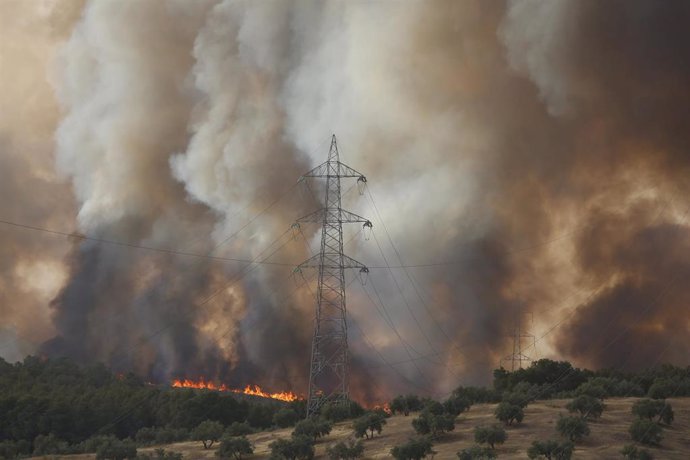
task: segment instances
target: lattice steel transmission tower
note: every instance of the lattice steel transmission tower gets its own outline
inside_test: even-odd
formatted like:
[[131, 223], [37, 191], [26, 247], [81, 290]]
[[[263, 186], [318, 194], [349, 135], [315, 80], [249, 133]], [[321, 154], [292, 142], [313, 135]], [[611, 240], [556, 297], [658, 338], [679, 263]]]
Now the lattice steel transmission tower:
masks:
[[532, 361], [532, 358], [524, 353], [522, 345], [524, 339], [532, 339], [532, 343], [530, 347], [534, 348], [533, 352], [536, 354], [536, 337], [532, 334], [521, 332], [520, 321], [517, 319], [513, 336], [513, 350], [512, 354], [505, 357], [501, 360], [501, 368], [503, 362], [511, 362], [511, 371], [514, 371], [523, 367], [522, 363], [528, 361]]
[[317, 413], [324, 403], [345, 403], [349, 400], [348, 379], [348, 336], [346, 312], [345, 277], [345, 269], [355, 268], [364, 273], [369, 272], [365, 265], [343, 254], [343, 236], [342, 223], [362, 223], [364, 227], [372, 228], [372, 223], [367, 219], [342, 209], [341, 204], [341, 178], [356, 178], [359, 183], [366, 184], [366, 177], [352, 168], [340, 162], [335, 134], [333, 134], [327, 161], [304, 174], [301, 179], [310, 177], [326, 179], [324, 207], [297, 220], [297, 224], [308, 222], [322, 223], [320, 252], [299, 265], [296, 270], [308, 267], [318, 268], [318, 283], [311, 356], [307, 409], [307, 418]]

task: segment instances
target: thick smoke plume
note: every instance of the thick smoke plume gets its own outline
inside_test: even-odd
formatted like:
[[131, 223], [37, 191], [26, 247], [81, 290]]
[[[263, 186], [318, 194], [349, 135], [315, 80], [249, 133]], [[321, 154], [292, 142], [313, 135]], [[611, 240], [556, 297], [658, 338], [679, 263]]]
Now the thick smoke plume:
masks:
[[[527, 354], [574, 360], [577, 365], [642, 367], [663, 361], [686, 365], [690, 340], [689, 295], [684, 282], [689, 273], [690, 73], [690, 7], [684, 2], [558, 0], [550, 1], [353, 2], [160, 1], [4, 2], [3, 27], [2, 105], [24, 111], [3, 111], [0, 120], [0, 178], [2, 219], [50, 228], [70, 228], [93, 237], [216, 256], [300, 263], [311, 251], [289, 229], [292, 221], [318, 207], [319, 184], [294, 185], [301, 174], [325, 159], [331, 132], [337, 133], [343, 161], [368, 175], [369, 187], [362, 197], [344, 185], [346, 207], [374, 221], [374, 237], [365, 242], [355, 230], [345, 234], [350, 255], [372, 266], [370, 282], [363, 287], [355, 280], [348, 290], [353, 368], [352, 389], [362, 400], [379, 400], [401, 390], [441, 395], [459, 384], [488, 382], [491, 371], [512, 348], [511, 335], [517, 323], [542, 339]], [[11, 325], [0, 330], [0, 355], [14, 359], [28, 351], [100, 361], [157, 380], [202, 376], [237, 385], [251, 383], [304, 392], [313, 314], [313, 287], [294, 287], [289, 266], [247, 264], [151, 252], [79, 239], [63, 240], [7, 226], [0, 228], [0, 309]], [[318, 244], [318, 228], [301, 228], [312, 249]]]

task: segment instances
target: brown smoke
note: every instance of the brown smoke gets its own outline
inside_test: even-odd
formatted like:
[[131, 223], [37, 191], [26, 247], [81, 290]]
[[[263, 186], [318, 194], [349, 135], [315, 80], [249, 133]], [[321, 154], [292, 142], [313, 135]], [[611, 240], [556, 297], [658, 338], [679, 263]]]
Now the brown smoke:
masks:
[[[364, 243], [359, 237], [346, 247], [351, 256], [372, 266], [439, 263], [434, 266], [391, 269], [374, 268], [365, 293], [355, 281], [348, 290], [355, 392], [372, 401], [400, 391], [444, 392], [460, 383], [486, 383], [498, 361], [512, 349], [510, 336], [517, 321], [540, 337], [539, 352], [580, 365], [642, 367], [658, 361], [686, 364], [690, 321], [683, 281], [688, 271], [688, 207], [690, 68], [690, 8], [683, 1], [587, 1], [341, 2], [277, 1], [251, 2], [170, 0], [157, 2], [87, 2], [78, 21], [58, 4], [45, 3], [50, 18], [60, 18], [66, 32], [42, 39], [61, 56], [55, 64], [45, 55], [27, 73], [34, 76], [50, 71], [62, 114], [56, 136], [56, 169], [71, 182], [73, 195], [54, 178], [49, 133], [43, 141], [40, 165], [14, 152], [31, 136], [14, 117], [2, 116], [2, 196], [31, 196], [18, 207], [0, 207], [3, 215], [25, 223], [70, 228], [101, 238], [207, 253], [253, 259], [289, 227], [292, 220], [318, 206], [314, 198], [290, 188], [302, 173], [325, 159], [330, 133], [338, 134], [343, 161], [368, 175], [372, 199], [348, 192], [343, 204], [374, 221], [376, 238]], [[0, 237], [14, 248], [2, 258], [1, 306], [17, 324], [0, 335], [8, 343], [31, 336], [29, 349], [45, 337], [44, 352], [100, 360], [162, 380], [173, 376], [219, 378], [231, 384], [255, 383], [303, 392], [314, 308], [312, 293], [291, 284], [287, 267], [261, 266], [231, 285], [242, 266], [77, 241], [62, 263], [66, 244], [44, 243], [40, 236], [4, 228]], [[52, 326], [46, 322], [46, 297], [16, 289], [19, 268], [40, 255], [57, 265], [67, 279], [52, 303]], [[274, 260], [299, 262], [310, 255], [299, 241], [287, 243]], [[51, 133], [58, 118], [53, 97], [40, 92], [35, 107], [53, 107], [53, 115], [40, 132]], [[44, 323], [34, 331], [21, 321], [19, 305], [41, 313]], [[22, 81], [19, 65], [2, 78], [4, 99], [19, 93], [7, 81]], [[405, 346], [371, 303], [382, 301]], [[317, 228], [304, 227], [314, 247]], [[26, 117], [34, 125], [41, 120], [36, 109]], [[40, 14], [26, 6], [16, 17]], [[269, 206], [269, 210], [244, 229], [246, 222]]]

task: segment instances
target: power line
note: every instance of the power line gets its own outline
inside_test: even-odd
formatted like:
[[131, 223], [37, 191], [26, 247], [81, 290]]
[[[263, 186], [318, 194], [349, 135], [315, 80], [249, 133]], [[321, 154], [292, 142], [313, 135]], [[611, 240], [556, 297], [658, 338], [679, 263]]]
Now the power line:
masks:
[[[425, 309], [427, 313], [441, 333], [452, 346], [466, 359], [468, 358], [464, 351], [458, 346], [455, 343], [436, 318], [423, 297], [420, 293], [415, 279], [410, 274], [406, 267], [402, 267], [404, 272], [415, 293]], [[377, 206], [369, 189], [367, 187], [367, 193], [377, 216], [382, 225], [390, 245], [393, 249], [401, 266], [403, 266], [402, 258], [389, 233], [386, 225], [382, 218]], [[375, 234], [374, 237], [376, 239]]]
[[[18, 223], [5, 220], [0, 220], [1, 224], [47, 233], [83, 240], [93, 241], [99, 243], [134, 249], [150, 251], [167, 254], [214, 260], [244, 263], [257, 263], [250, 259], [225, 257], [181, 251], [170, 249], [124, 242], [101, 238], [87, 236], [81, 234], [64, 232], [41, 227]], [[289, 266], [294, 266], [294, 264], [281, 262], [268, 262], [259, 262], [264, 265]], [[235, 236], [237, 232], [231, 236]]]

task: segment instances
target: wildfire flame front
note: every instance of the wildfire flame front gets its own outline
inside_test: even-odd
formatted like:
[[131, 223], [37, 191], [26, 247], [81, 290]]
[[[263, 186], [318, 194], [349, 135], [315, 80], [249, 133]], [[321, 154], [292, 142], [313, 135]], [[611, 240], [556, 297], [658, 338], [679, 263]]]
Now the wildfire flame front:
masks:
[[243, 389], [236, 389], [230, 388], [224, 384], [216, 384], [213, 382], [200, 378], [199, 380], [195, 381], [187, 379], [179, 380], [174, 380], [171, 384], [172, 387], [179, 388], [186, 388], [203, 389], [226, 392], [231, 392], [241, 394], [264, 397], [289, 402], [301, 399], [295, 394], [291, 392], [281, 392], [271, 393], [263, 391], [259, 385], [248, 385]]

